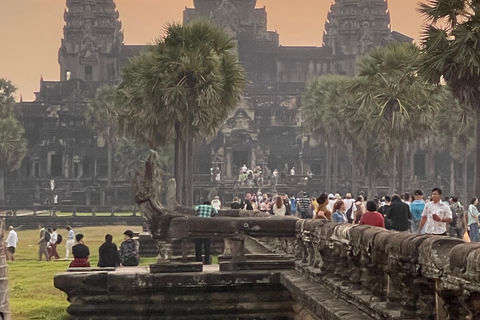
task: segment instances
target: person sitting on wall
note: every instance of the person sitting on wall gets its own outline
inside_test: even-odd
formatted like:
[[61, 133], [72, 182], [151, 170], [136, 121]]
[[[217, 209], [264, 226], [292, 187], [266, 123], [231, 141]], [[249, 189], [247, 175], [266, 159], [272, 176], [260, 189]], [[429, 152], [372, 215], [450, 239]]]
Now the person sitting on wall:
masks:
[[72, 247], [72, 251], [74, 258], [74, 260], [70, 263], [69, 268], [82, 267], [90, 267], [90, 262], [89, 264], [88, 258], [90, 254], [89, 249], [84, 243], [84, 235], [80, 233], [75, 236], [76, 240], [77, 243]]
[[121, 266], [138, 266], [139, 262], [139, 242], [133, 239], [133, 231], [127, 229], [124, 233], [124, 240], [121, 244], [120, 248], [120, 252]]
[[120, 265], [120, 257], [116, 243], [112, 243], [113, 237], [110, 233], [105, 236], [105, 242], [99, 248], [99, 256], [98, 267], [116, 267]]

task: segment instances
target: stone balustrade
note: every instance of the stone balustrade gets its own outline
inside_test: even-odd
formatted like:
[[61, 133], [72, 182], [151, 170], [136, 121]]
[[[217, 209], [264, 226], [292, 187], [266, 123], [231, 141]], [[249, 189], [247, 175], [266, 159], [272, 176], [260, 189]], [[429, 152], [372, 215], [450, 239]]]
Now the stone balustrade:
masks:
[[310, 279], [331, 288], [337, 295], [351, 302], [368, 314], [377, 316], [382, 319], [480, 319], [480, 244], [467, 243], [456, 238], [389, 231], [376, 227], [333, 223], [316, 220], [299, 220], [296, 225], [297, 251], [297, 269]]

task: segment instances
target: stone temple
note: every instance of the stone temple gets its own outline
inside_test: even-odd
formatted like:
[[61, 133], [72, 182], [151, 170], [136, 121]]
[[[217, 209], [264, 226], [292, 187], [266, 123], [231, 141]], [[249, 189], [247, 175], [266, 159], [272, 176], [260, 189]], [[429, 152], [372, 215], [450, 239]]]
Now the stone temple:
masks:
[[[412, 42], [411, 38], [391, 30], [387, 1], [381, 0], [338, 0], [331, 6], [323, 33], [323, 47], [282, 46], [279, 41], [279, 34], [267, 29], [267, 9], [256, 7], [256, 0], [194, 0], [194, 7], [184, 9], [184, 23], [200, 18], [207, 18], [226, 30], [238, 43], [238, 54], [247, 72], [248, 82], [244, 97], [216, 137], [197, 147], [195, 154], [196, 200], [206, 197], [206, 187], [210, 186], [210, 167], [217, 166], [222, 170], [222, 194], [231, 194], [232, 183], [243, 163], [252, 168], [258, 165], [281, 171], [295, 166], [299, 175], [312, 171], [317, 178], [326, 174], [325, 146], [304, 133], [299, 109], [303, 90], [307, 81], [320, 75], [329, 74], [354, 75], [356, 59], [373, 47], [393, 41]], [[105, 84], [118, 84], [121, 80], [121, 71], [131, 57], [146, 47], [124, 44], [122, 26], [114, 0], [66, 0], [64, 35], [58, 53], [60, 68], [60, 81], [40, 81], [40, 87], [33, 102], [20, 102], [17, 107], [29, 144], [29, 152], [19, 171], [11, 174], [6, 178], [7, 204], [32, 204], [48, 196], [48, 180], [55, 179], [60, 198], [78, 205], [132, 204], [130, 184], [126, 181], [115, 180], [114, 186], [106, 188], [107, 152], [106, 142], [86, 126], [84, 116], [87, 102], [93, 97], [97, 88]], [[351, 166], [346, 155], [340, 155], [338, 177], [349, 180]], [[426, 176], [426, 155], [414, 158], [415, 162], [423, 163], [416, 175]]]

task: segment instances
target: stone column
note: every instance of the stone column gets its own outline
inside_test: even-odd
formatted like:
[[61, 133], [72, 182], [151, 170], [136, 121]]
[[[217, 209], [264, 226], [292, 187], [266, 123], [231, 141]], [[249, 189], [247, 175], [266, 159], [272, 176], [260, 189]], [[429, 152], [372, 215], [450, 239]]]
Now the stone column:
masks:
[[257, 161], [256, 158], [256, 148], [252, 148], [251, 151], [251, 155], [250, 168], [252, 168], [252, 170], [256, 167], [257, 163], [255, 162]]
[[225, 174], [226, 178], [231, 179], [232, 177], [232, 151], [231, 147], [227, 147], [226, 149], [225, 158]]

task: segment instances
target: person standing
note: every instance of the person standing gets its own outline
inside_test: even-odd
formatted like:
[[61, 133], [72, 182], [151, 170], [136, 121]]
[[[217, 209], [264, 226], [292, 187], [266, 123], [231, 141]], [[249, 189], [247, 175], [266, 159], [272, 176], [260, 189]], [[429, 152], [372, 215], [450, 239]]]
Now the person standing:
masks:
[[447, 224], [452, 221], [452, 214], [450, 209], [448, 205], [441, 201], [442, 191], [440, 188], [435, 188], [432, 190], [431, 201], [427, 202], [424, 209], [422, 213], [422, 218], [420, 222], [418, 233], [420, 233], [425, 225], [425, 234], [442, 235], [447, 235]]
[[69, 259], [70, 255], [71, 251], [72, 253], [72, 248], [75, 243], [75, 234], [73, 230], [70, 226], [67, 226], [66, 229], [68, 231], [66, 245], [65, 243], [66, 251], [66, 259]]
[[7, 249], [6, 253], [7, 257], [7, 260], [15, 261], [14, 257], [16, 248], [18, 241], [18, 237], [16, 231], [14, 231], [14, 227], [10, 225], [9, 229], [9, 233], [6, 239], [5, 244]]
[[371, 201], [367, 201], [366, 207], [366, 211], [361, 217], [359, 224], [362, 225], [369, 225], [378, 227], [385, 228], [384, 218], [382, 214], [378, 212], [377, 211], [377, 205], [375, 201], [369, 200]]
[[343, 201], [346, 207], [346, 214], [345, 212], [348, 222], [348, 223], [352, 223], [355, 219], [355, 216], [354, 216], [357, 209], [355, 203], [356, 202], [354, 198], [353, 200], [351, 193], [346, 193], [345, 198]]
[[412, 213], [412, 231], [413, 233], [417, 233], [419, 228], [420, 221], [422, 217], [422, 213], [424, 209], [425, 205], [425, 201], [423, 199], [423, 191], [421, 190], [416, 190], [414, 193], [414, 199], [415, 199], [410, 205], [410, 209]]
[[273, 212], [275, 216], [285, 216], [286, 212], [286, 208], [282, 198], [281, 196], [278, 196], [274, 205], [273, 206]]
[[332, 213], [328, 207], [329, 202], [326, 193], [322, 193], [316, 200], [317, 204], [318, 204], [315, 212], [314, 219], [320, 219], [332, 221]]
[[450, 206], [450, 209], [452, 213], [452, 221], [449, 227], [449, 235], [456, 238], [463, 239], [467, 224], [467, 216], [465, 215], [465, 211], [463, 207], [459, 201], [457, 196], [452, 197], [452, 202]]
[[473, 198], [470, 205], [468, 209], [468, 224], [470, 241], [473, 242], [479, 242], [480, 238], [479, 231], [479, 227], [480, 223], [478, 218], [479, 212], [476, 206], [478, 205], [478, 198]]
[[[210, 254], [211, 238], [197, 238], [193, 240], [195, 241], [196, 261], [198, 262], [202, 262], [202, 245], [205, 251], [205, 255], [204, 264], [210, 264]], [[203, 205], [198, 205], [195, 209], [197, 216], [203, 218], [211, 218], [217, 214], [218, 214], [217, 210], [212, 207], [210, 201], [205, 201]]]
[[385, 220], [385, 225], [387, 229], [392, 230], [402, 231], [406, 231], [410, 230], [411, 224], [409, 220], [413, 218], [408, 204], [404, 203], [401, 199], [399, 195], [394, 195], [392, 198], [392, 202], [387, 212]]
[[39, 225], [40, 230], [39, 233], [39, 240], [37, 243], [39, 246], [39, 257], [38, 261], [42, 261], [42, 255], [44, 255], [46, 261], [49, 261], [49, 256], [47, 248], [48, 243], [50, 240], [50, 235], [43, 225]]
[[215, 196], [215, 198], [213, 199], [211, 203], [213, 207], [217, 210], [220, 210], [221, 208], [221, 202], [219, 198], [219, 196]]
[[75, 237], [77, 243], [72, 247], [72, 251], [74, 258], [74, 260], [70, 263], [69, 268], [82, 267], [90, 267], [90, 264], [88, 260], [89, 254], [89, 249], [84, 243], [84, 238], [83, 234], [78, 233]]
[[346, 206], [343, 200], [337, 200], [334, 205], [333, 208], [334, 212], [332, 215], [332, 220], [336, 223], [347, 223], [347, 217], [345, 216]]
[[60, 258], [56, 249], [57, 247], [58, 233], [57, 235], [56, 228], [52, 228], [51, 230], [50, 227], [47, 231], [51, 233], [51, 237], [49, 242], [48, 245], [48, 251], [50, 259], [53, 257], [55, 258], [53, 259], [58, 259]]
[[116, 267], [120, 265], [121, 261], [118, 249], [116, 244], [112, 242], [114, 237], [110, 234], [105, 235], [105, 242], [99, 248], [99, 260], [97, 266], [100, 267]]
[[308, 219], [313, 217], [313, 212], [310, 211], [310, 200], [307, 196], [307, 194], [305, 191], [303, 194], [303, 197], [299, 199], [297, 204], [297, 208], [300, 212], [300, 218], [304, 219]]
[[133, 231], [127, 229], [124, 233], [124, 240], [120, 246], [120, 254], [121, 266], [138, 266], [140, 258], [139, 253], [139, 242], [133, 238]]

